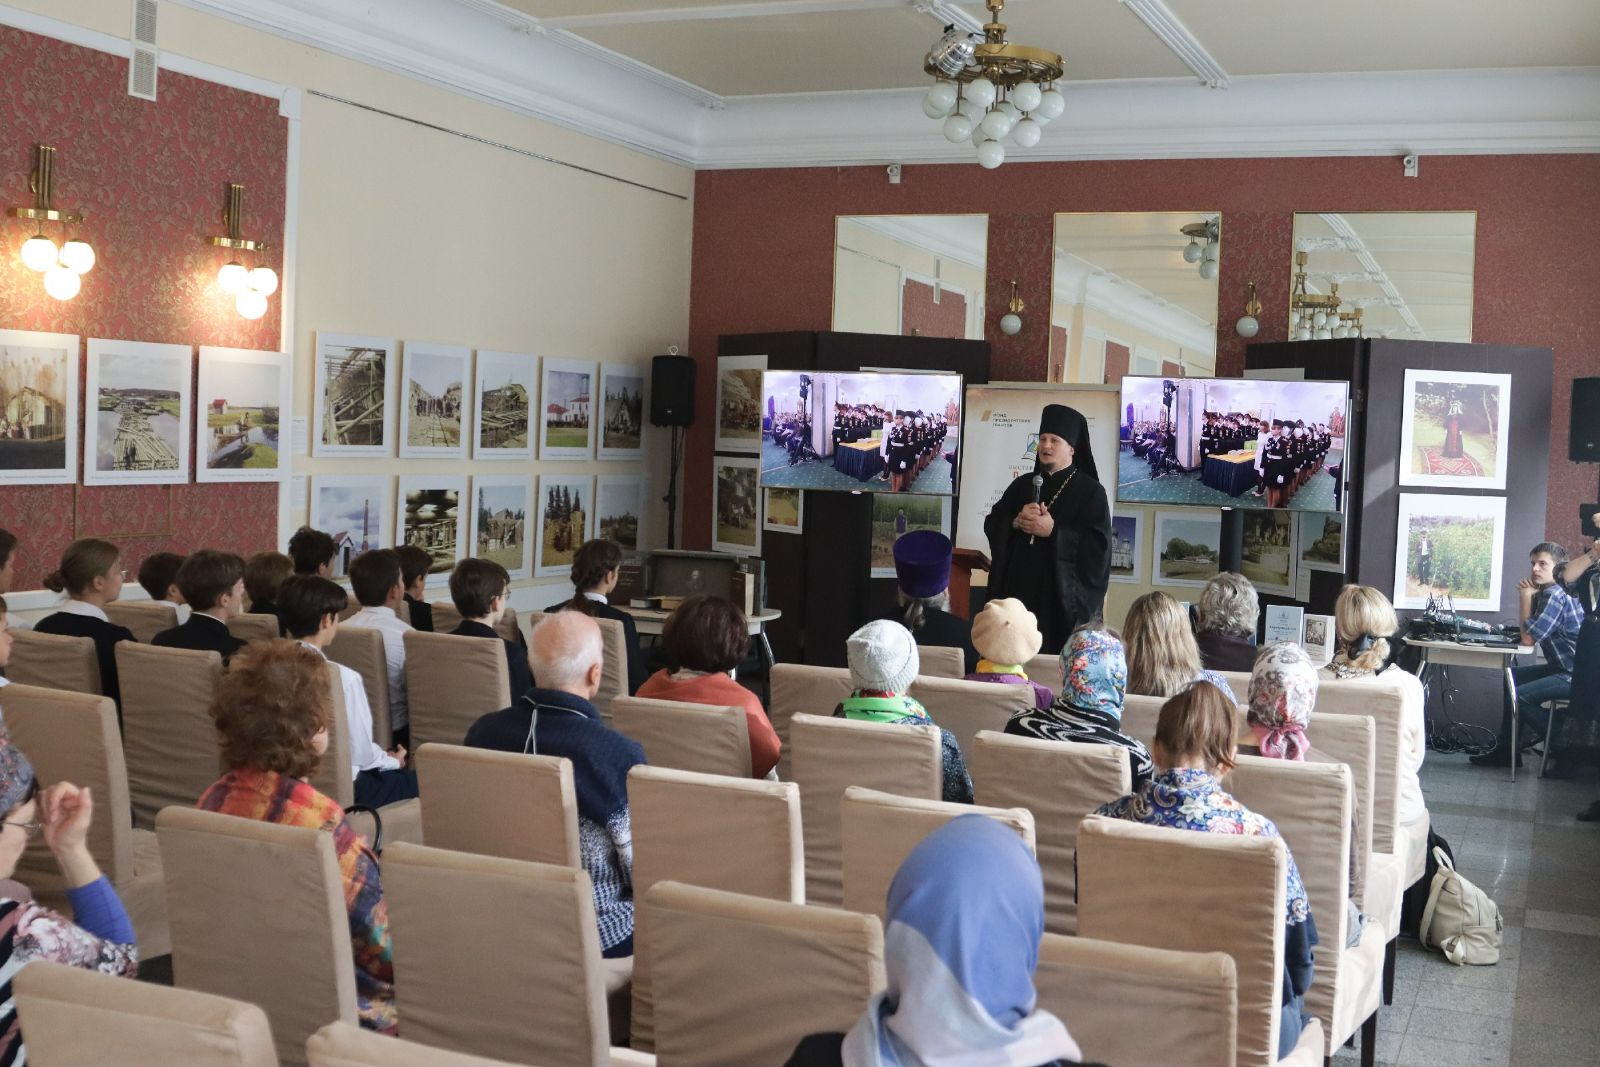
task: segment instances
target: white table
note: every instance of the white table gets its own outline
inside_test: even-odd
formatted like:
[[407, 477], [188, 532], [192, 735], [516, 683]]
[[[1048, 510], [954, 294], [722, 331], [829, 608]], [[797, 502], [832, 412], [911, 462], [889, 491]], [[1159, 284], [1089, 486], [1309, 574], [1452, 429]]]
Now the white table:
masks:
[[1430, 666], [1457, 666], [1499, 669], [1503, 672], [1504, 684], [1512, 708], [1510, 742], [1510, 768], [1511, 782], [1516, 780], [1516, 766], [1519, 749], [1518, 737], [1520, 720], [1515, 681], [1512, 669], [1518, 656], [1533, 656], [1538, 646], [1517, 644], [1506, 646], [1492, 646], [1468, 644], [1457, 641], [1407, 638], [1403, 641], [1406, 645], [1420, 649], [1422, 656], [1421, 674], [1425, 677]]

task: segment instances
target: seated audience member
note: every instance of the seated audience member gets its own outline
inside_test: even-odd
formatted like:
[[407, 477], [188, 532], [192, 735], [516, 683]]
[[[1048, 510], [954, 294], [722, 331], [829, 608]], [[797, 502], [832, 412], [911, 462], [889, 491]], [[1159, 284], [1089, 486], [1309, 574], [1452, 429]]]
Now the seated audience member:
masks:
[[404, 544], [395, 549], [401, 563], [405, 602], [409, 613], [406, 617], [414, 629], [423, 632], [434, 632], [432, 605], [425, 600], [426, 579], [433, 565], [433, 559], [424, 549], [412, 544]]
[[409, 721], [406, 683], [404, 634], [413, 628], [399, 613], [404, 610], [404, 592], [400, 559], [392, 549], [371, 550], [356, 558], [348, 570], [352, 589], [362, 608], [339, 624], [355, 628], [371, 628], [381, 631], [387, 666], [391, 727], [396, 744], [403, 745], [409, 740]]
[[952, 820], [922, 839], [901, 864], [888, 891], [884, 929], [884, 964], [887, 984], [848, 1033], [812, 1034], [799, 1043], [785, 1067], [838, 1067], [868, 1065], [982, 1064], [1045, 1067], [1079, 1063], [1080, 1051], [1062, 1021], [1037, 1007], [1033, 976], [1044, 931], [1043, 884], [1038, 864], [1016, 833], [983, 815], [971, 814]]
[[[1203, 682], [1189, 687], [1167, 701], [1160, 712], [1153, 753], [1158, 773], [1141, 788], [1098, 809], [1097, 814], [1150, 825], [1212, 833], [1272, 837], [1281, 837], [1274, 822], [1249, 810], [1221, 788], [1220, 779], [1235, 765], [1235, 704], [1226, 690]], [[1318, 939], [1306, 893], [1292, 855], [1288, 858], [1281, 1021], [1278, 1052], [1279, 1059], [1293, 1050], [1309, 1017], [1303, 1010], [1304, 997], [1313, 976], [1313, 949]]]
[[949, 612], [948, 584], [951, 571], [953, 548], [951, 540], [937, 530], [918, 530], [904, 534], [894, 542], [893, 551], [898, 588], [899, 608], [888, 617], [910, 631], [918, 645], [962, 648], [965, 674], [978, 671], [978, 654], [973, 644], [972, 623]]
[[[406, 750], [402, 744], [387, 753], [373, 741], [373, 715], [361, 676], [354, 670], [336, 662], [345, 708], [346, 728], [355, 804], [375, 808], [418, 796], [417, 772], [405, 768]], [[325, 659], [324, 651], [337, 633], [338, 615], [347, 602], [344, 590], [331, 580], [313, 575], [295, 575], [283, 582], [279, 615], [290, 636]]]
[[620, 545], [608, 540], [594, 538], [580, 546], [574, 556], [570, 577], [575, 589], [574, 598], [546, 608], [546, 612], [573, 610], [599, 618], [610, 619], [622, 624], [627, 662], [628, 694], [636, 693], [648, 675], [633, 616], [609, 604], [608, 598], [618, 582], [623, 555]]
[[177, 583], [177, 575], [186, 557], [170, 552], [159, 552], [146, 557], [138, 568], [137, 581], [153, 602], [165, 602], [176, 606], [177, 620], [180, 625], [188, 620], [192, 610]]
[[1130, 607], [1125, 620], [1123, 636], [1128, 668], [1127, 693], [1167, 698], [1176, 695], [1195, 681], [1209, 681], [1227, 695], [1231, 691], [1225, 680], [1215, 671], [1202, 668], [1200, 653], [1188, 619], [1176, 600], [1162, 592], [1152, 592], [1137, 598]]
[[15, 535], [4, 529], [0, 529], [0, 595], [11, 591], [14, 579], [18, 540]]
[[[927, 726], [936, 725], [920, 702], [906, 694], [920, 668], [920, 656], [910, 631], [892, 620], [874, 620], [854, 632], [846, 641], [852, 691], [833, 712], [834, 716], [860, 721]], [[942, 800], [971, 804], [974, 789], [955, 735], [940, 727], [942, 758]]]
[[[245, 589], [250, 599], [249, 613], [276, 616], [279, 591], [284, 581], [293, 573], [293, 562], [287, 555], [277, 552], [262, 552], [254, 555], [246, 562], [244, 570]], [[285, 634], [280, 621], [280, 637]]]
[[327, 533], [306, 526], [300, 528], [291, 537], [288, 544], [288, 553], [293, 562], [294, 573], [331, 577], [332, 566], [337, 550], [333, 538]]
[[83, 538], [70, 543], [61, 558], [59, 567], [44, 578], [45, 589], [66, 594], [68, 598], [54, 613], [40, 620], [34, 628], [37, 633], [93, 638], [101, 679], [102, 693], [120, 704], [120, 693], [114, 647], [117, 642], [135, 640], [133, 633], [125, 627], [111, 623], [104, 611], [104, 605], [118, 599], [125, 579], [120, 552], [114, 544], [101, 539]]
[[501, 637], [495, 628], [503, 617], [508, 596], [509, 575], [503, 566], [490, 560], [467, 558], [457, 563], [449, 579], [449, 589], [452, 601], [463, 620], [451, 635], [493, 639], [502, 643], [507, 660], [511, 703], [516, 704], [535, 686], [525, 649], [514, 642]]
[[572, 766], [578, 811], [582, 863], [591, 880], [602, 955], [607, 958], [631, 957], [634, 913], [631, 828], [626, 779], [632, 767], [645, 762], [644, 750], [634, 741], [604, 725], [591, 699], [598, 692], [603, 671], [603, 649], [599, 625], [583, 613], [562, 611], [540, 621], [530, 633], [530, 665], [540, 684], [515, 705], [483, 716], [466, 733], [466, 746], [568, 758]]
[[1132, 785], [1137, 790], [1153, 773], [1151, 757], [1143, 742], [1122, 733], [1120, 728], [1127, 681], [1127, 670], [1122, 643], [1108, 631], [1081, 627], [1070, 636], [1060, 655], [1063, 675], [1062, 689], [1048, 708], [1014, 715], [1004, 728], [1007, 734], [1048, 740], [1117, 745], [1128, 750]]
[[245, 643], [230, 633], [227, 622], [241, 613], [245, 589], [243, 579], [244, 563], [236, 554], [204, 549], [192, 554], [185, 559], [177, 574], [177, 584], [192, 612], [188, 621], [156, 634], [151, 641], [152, 645], [193, 650], [219, 652], [225, 664]]
[[663, 635], [666, 656], [675, 669], [663, 669], [647, 679], [636, 694], [641, 697], [720, 706], [742, 707], [745, 711], [753, 777], [764, 778], [778, 765], [781, 744], [758, 696], [735, 681], [735, 672], [749, 641], [744, 613], [728, 599], [701, 594], [686, 598], [667, 620]]
[[352, 950], [359, 1021], [364, 1028], [394, 1033], [397, 1027], [392, 948], [377, 858], [366, 842], [352, 827], [339, 804], [308, 784], [327, 748], [331, 700], [322, 658], [315, 651], [286, 639], [255, 643], [241, 651], [222, 680], [210, 709], [218, 730], [224, 773], [198, 800], [201, 809], [254, 820], [330, 831], [344, 888]]
[[1049, 707], [1056, 697], [1052, 689], [1028, 678], [1025, 665], [1042, 649], [1042, 639], [1036, 618], [1019, 599], [1002, 598], [989, 601], [971, 625], [972, 642], [979, 656], [977, 669], [965, 676], [966, 680], [1031, 686], [1035, 696], [1035, 707], [1041, 710]]
[[1195, 640], [1200, 652], [1203, 668], [1213, 671], [1248, 672], [1252, 670], [1257, 651], [1255, 639], [1259, 609], [1258, 596], [1252, 584], [1240, 574], [1225, 572], [1214, 577], [1207, 583], [1200, 596]]

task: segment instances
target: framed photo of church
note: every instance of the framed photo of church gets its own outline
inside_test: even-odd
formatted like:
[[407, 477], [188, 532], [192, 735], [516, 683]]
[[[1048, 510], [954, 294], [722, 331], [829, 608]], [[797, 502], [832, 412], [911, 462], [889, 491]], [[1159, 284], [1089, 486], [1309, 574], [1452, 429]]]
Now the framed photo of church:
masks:
[[599, 395], [598, 458], [604, 460], [640, 460], [643, 455], [642, 444], [644, 421], [647, 410], [646, 390], [647, 374], [643, 364], [602, 364], [601, 369]]
[[1141, 509], [1113, 515], [1111, 523], [1110, 581], [1140, 585], [1145, 584], [1146, 533], [1149, 522], [1149, 513]]
[[595, 363], [547, 358], [543, 360], [539, 455], [541, 459], [590, 459], [594, 451], [594, 425]]
[[1403, 486], [1426, 486], [1465, 489], [1505, 490], [1509, 433], [1511, 374], [1409, 368], [1404, 371], [1400, 457], [1397, 482]]
[[577, 548], [594, 536], [595, 512], [593, 494], [594, 478], [589, 475], [544, 475], [539, 478], [538, 493], [538, 511], [535, 577], [568, 577]]
[[70, 484], [77, 481], [80, 336], [17, 330], [0, 330], [0, 484]]
[[473, 478], [469, 512], [470, 528], [468, 553], [473, 557], [492, 561], [504, 566], [512, 580], [530, 578], [532, 570], [532, 541], [529, 535], [532, 525], [534, 479], [526, 475], [480, 475]]

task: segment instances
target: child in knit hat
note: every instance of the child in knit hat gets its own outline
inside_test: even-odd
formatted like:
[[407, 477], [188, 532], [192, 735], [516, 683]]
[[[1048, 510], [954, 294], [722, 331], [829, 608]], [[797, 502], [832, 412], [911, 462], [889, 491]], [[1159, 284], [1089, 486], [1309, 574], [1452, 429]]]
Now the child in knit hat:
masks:
[[1035, 709], [1047, 709], [1054, 702], [1054, 692], [1048, 687], [1031, 680], [1026, 673], [1026, 665], [1042, 648], [1042, 637], [1035, 615], [1019, 600], [1010, 597], [989, 601], [972, 624], [972, 641], [980, 657], [976, 671], [964, 676], [967, 680], [1016, 685], [1031, 685], [1035, 695]]

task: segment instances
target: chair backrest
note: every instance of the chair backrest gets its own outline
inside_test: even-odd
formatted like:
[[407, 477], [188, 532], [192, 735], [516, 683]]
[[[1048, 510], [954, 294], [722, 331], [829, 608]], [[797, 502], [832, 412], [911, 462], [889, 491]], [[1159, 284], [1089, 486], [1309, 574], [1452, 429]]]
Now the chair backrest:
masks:
[[801, 714], [790, 723], [793, 746], [793, 780], [800, 785], [806, 860], [806, 898], [810, 903], [837, 906], [842, 902], [840, 803], [847, 787], [860, 784], [885, 792], [937, 801], [942, 795], [942, 762], [939, 731], [935, 727], [871, 723]]
[[504, 644], [499, 639], [452, 636], [448, 634], [407, 631], [403, 636], [406, 652], [405, 673], [412, 745], [417, 746], [431, 742], [459, 745], [475, 721], [482, 715], [511, 706], [509, 673]]
[[797, 664], [779, 663], [771, 667], [769, 683], [770, 694], [768, 703], [769, 717], [781, 742], [779, 777], [785, 781], [792, 777], [790, 726], [791, 719], [799, 713], [826, 717], [851, 692], [848, 669]]
[[845, 790], [840, 806], [842, 849], [843, 903], [845, 909], [886, 918], [886, 900], [889, 887], [906, 856], [928, 835], [951, 820], [966, 814], [982, 814], [1014, 830], [1032, 852], [1036, 850], [1034, 816], [1024, 808], [997, 808], [902, 797], [855, 785]]
[[921, 702], [935, 723], [953, 734], [965, 755], [970, 753], [973, 740], [981, 730], [1002, 731], [1013, 715], [1034, 708], [1035, 696], [1032, 687], [1024, 685], [1005, 685], [957, 679], [931, 678], [922, 674], [911, 684], [909, 695]]
[[40, 960], [22, 968], [13, 980], [18, 1018], [25, 1022], [27, 1062], [38, 1067], [80, 1067], [87, 1064], [180, 1064], [186, 1067], [279, 1067], [267, 1016], [256, 1004], [99, 973], [92, 970]]
[[329, 1023], [307, 1041], [308, 1067], [516, 1067], [509, 1063], [428, 1046], [371, 1031], [346, 1023]]
[[1373, 720], [1375, 728], [1375, 757], [1373, 811], [1373, 852], [1390, 853], [1395, 851], [1401, 778], [1404, 719], [1404, 693], [1396, 688], [1357, 681], [1343, 681], [1324, 678], [1319, 685], [1312, 719], [1313, 729], [1318, 718], [1327, 713], [1366, 716]]
[[358, 600], [354, 595], [349, 595], [345, 606], [339, 615], [338, 619], [339, 623], [344, 621], [361, 610], [362, 606]]
[[[518, 643], [521, 636], [519, 616], [515, 608], [507, 605], [499, 622], [494, 628], [500, 637]], [[525, 643], [525, 639], [520, 643]]]
[[[613, 725], [611, 705], [616, 698], [629, 695], [628, 661], [626, 635], [622, 623], [614, 619], [594, 617], [602, 634], [603, 666], [600, 687], [591, 701], [600, 713], [605, 725]], [[529, 618], [529, 631], [550, 614], [546, 612], [531, 612]], [[511, 625], [517, 625], [514, 617]]]
[[157, 820], [173, 946], [172, 961], [175, 984], [259, 1004], [270, 1019], [279, 1057], [286, 1064], [305, 1064], [305, 1040], [323, 1025], [336, 1020], [357, 1022], [355, 979], [348, 914], [332, 835], [320, 829], [279, 825], [175, 806], [162, 810]]
[[[1161, 708], [1169, 698], [1130, 694], [1126, 694], [1121, 721], [1121, 732], [1144, 743], [1148, 748], [1153, 745]], [[1235, 705], [1235, 725], [1238, 732], [1243, 733], [1248, 729], [1246, 720], [1247, 712], [1246, 707]]]
[[349, 627], [341, 625], [324, 651], [327, 658], [355, 670], [361, 677], [372, 716], [373, 740], [387, 751], [393, 744], [389, 699], [388, 665], [381, 631], [370, 627]]
[[[803, 904], [805, 875], [799, 789], [798, 785], [638, 765], [629, 772], [629, 808], [634, 844], [632, 882], [636, 901], [658, 882], [671, 881]], [[646, 911], [638, 908], [635, 915], [631, 1022], [633, 1047], [648, 1051], [654, 1046], [653, 984]]]
[[386, 849], [383, 859], [384, 890], [395, 938], [395, 984], [406, 1035], [411, 1040], [481, 1055], [560, 1067], [606, 1067], [609, 1031], [591, 881], [582, 869], [471, 854], [399, 842]]
[[7, 678], [14, 683], [99, 695], [103, 692], [95, 646], [92, 638], [45, 634], [34, 630], [11, 630], [14, 643], [7, 671]]
[[573, 867], [580, 865], [576, 796], [570, 759], [431, 743], [421, 746], [416, 755], [420, 792], [428, 799], [422, 806], [424, 840], [436, 847], [490, 856]]
[[962, 679], [966, 673], [964, 650], [957, 647], [924, 645], [919, 647], [919, 676], [953, 679]]
[[131, 631], [139, 642], [149, 643], [156, 634], [179, 625], [177, 605], [164, 601], [117, 601], [105, 604], [103, 610], [111, 623], [125, 627]]
[[450, 634], [461, 624], [463, 617], [454, 605], [453, 601], [447, 599], [431, 601], [433, 632], [441, 634]]
[[1241, 704], [1248, 704], [1248, 694], [1251, 672], [1222, 671], [1218, 672], [1227, 683], [1236, 703]]
[[1080, 826], [1078, 844], [1078, 936], [1181, 951], [1227, 953], [1235, 963], [1239, 1004], [1236, 1063], [1240, 1067], [1265, 1067], [1276, 1064], [1284, 954], [1285, 887], [1288, 851], [1282, 839], [1205, 833], [1149, 826], [1091, 815]]
[[1042, 740], [986, 731], [976, 737], [969, 763], [978, 804], [1027, 809], [1033, 813], [1037, 837], [1036, 851], [1044, 878], [1047, 930], [1069, 934], [1076, 928], [1076, 841], [1079, 822], [1101, 805], [1124, 795], [1131, 790], [1131, 771], [1127, 751], [1119, 746]]
[[654, 885], [642, 900], [647, 913], [656, 992], [656, 1045], [659, 1062], [677, 1067], [739, 1067], [784, 1063], [800, 1039], [812, 1033], [848, 1031], [884, 984], [882, 924], [876, 917], [666, 882]]
[[339, 664], [330, 661], [324, 664], [330, 690], [330, 709], [327, 747], [309, 781], [315, 788], [344, 807], [354, 805], [354, 781], [346, 703]]
[[746, 714], [744, 708], [622, 696], [612, 702], [612, 727], [641, 744], [650, 766], [748, 778], [752, 771]]
[[1376, 753], [1375, 744], [1376, 722], [1367, 716], [1334, 714], [1314, 715], [1306, 733], [1315, 749], [1350, 767], [1356, 805], [1356, 867], [1350, 895], [1359, 901], [1364, 901], [1365, 874], [1369, 856], [1373, 849], [1373, 811]]
[[1059, 654], [1046, 654], [1042, 653], [1029, 659], [1025, 666], [1030, 680], [1047, 686], [1053, 690], [1059, 691], [1062, 681], [1062, 669]]
[[223, 669], [219, 653], [160, 647], [124, 641], [115, 646], [123, 715], [123, 744], [134, 824], [143, 829], [154, 828], [157, 812], [169, 804], [192, 807], [221, 774], [217, 734], [210, 710]]
[[227, 624], [230, 633], [235, 637], [246, 642], [262, 641], [275, 639], [280, 636], [280, 624], [277, 615], [254, 613], [244, 613], [231, 618]]
[[1233, 959], [1223, 952], [1182, 952], [1047, 933], [1041, 941], [1038, 966], [1034, 976], [1039, 1008], [1060, 1017], [1079, 1046], [1086, 1061], [1134, 1064], [1231, 1064], [1235, 1061], [1238, 1014], [1237, 976]]

